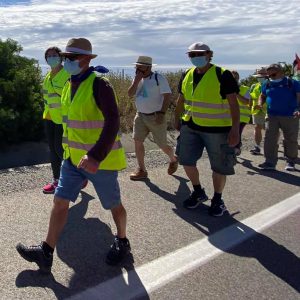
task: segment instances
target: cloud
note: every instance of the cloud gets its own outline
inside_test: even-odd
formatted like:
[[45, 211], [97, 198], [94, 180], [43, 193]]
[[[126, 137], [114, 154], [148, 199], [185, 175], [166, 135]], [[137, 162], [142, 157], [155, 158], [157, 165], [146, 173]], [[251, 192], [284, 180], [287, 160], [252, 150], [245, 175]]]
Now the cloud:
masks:
[[4, 1], [7, 5], [0, 1], [0, 35], [1, 39], [11, 38], [18, 41], [24, 48], [24, 55], [37, 58], [43, 64], [43, 53], [47, 47], [55, 45], [64, 49], [67, 40], [72, 37], [85, 37], [91, 40], [94, 48], [94, 52], [100, 54], [95, 63], [118, 66], [130, 64], [139, 54], [151, 55], [158, 64], [184, 65], [189, 63], [185, 54], [187, 46], [196, 41], [205, 41], [214, 51], [214, 61], [220, 65], [251, 66], [264, 65], [278, 61], [292, 62], [295, 52], [300, 52], [300, 27], [297, 1], [287, 1], [267, 0], [263, 1], [215, 0], [188, 1], [184, 0], [165, 0], [155, 1], [151, 0], [103, 1], [87, 1], [77, 2], [69, 0], [37, 1], [18, 1]]

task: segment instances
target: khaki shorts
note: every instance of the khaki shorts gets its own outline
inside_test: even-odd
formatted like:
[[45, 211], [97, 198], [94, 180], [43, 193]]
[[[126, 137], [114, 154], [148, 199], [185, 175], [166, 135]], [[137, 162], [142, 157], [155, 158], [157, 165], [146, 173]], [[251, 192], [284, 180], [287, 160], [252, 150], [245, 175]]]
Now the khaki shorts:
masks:
[[265, 124], [265, 116], [267, 116], [263, 113], [259, 113], [255, 115], [252, 115], [252, 121], [254, 125], [259, 125], [264, 126]]
[[158, 146], [163, 147], [167, 145], [167, 127], [166, 116], [164, 116], [164, 120], [162, 124], [157, 124], [156, 121], [156, 115], [146, 115], [141, 113], [137, 113], [134, 120], [133, 131], [133, 139], [143, 142], [151, 131], [152, 134], [154, 139], [154, 141]]

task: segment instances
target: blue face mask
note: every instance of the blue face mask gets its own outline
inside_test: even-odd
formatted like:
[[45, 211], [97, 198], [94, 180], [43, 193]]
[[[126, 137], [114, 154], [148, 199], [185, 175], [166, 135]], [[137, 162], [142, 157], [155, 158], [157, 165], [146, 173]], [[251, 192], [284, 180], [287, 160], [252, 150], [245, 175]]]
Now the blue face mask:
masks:
[[191, 57], [190, 60], [191, 62], [194, 66], [202, 68], [202, 67], [206, 66], [208, 62], [206, 56], [198, 56], [194, 57]]
[[64, 63], [64, 68], [68, 73], [72, 75], [76, 75], [80, 73], [82, 70], [82, 69], [79, 65], [79, 60], [70, 61], [72, 60], [69, 59], [67, 57]]
[[54, 68], [60, 64], [61, 62], [61, 58], [57, 56], [52, 56], [54, 57], [48, 57], [47, 60], [48, 65], [52, 68]]

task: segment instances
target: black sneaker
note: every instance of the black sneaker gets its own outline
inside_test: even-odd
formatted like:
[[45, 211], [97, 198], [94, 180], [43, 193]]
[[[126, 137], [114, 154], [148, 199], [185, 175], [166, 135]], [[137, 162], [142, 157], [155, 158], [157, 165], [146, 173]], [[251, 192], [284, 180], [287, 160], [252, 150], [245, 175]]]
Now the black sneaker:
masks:
[[260, 147], [256, 146], [254, 146], [254, 148], [250, 150], [250, 153], [254, 155], [258, 155], [262, 152], [261, 151]]
[[115, 238], [110, 250], [107, 255], [106, 259], [106, 263], [110, 265], [116, 265], [119, 263], [130, 253], [131, 249], [129, 241], [127, 238], [123, 240], [116, 236], [115, 237]]
[[16, 249], [21, 256], [26, 260], [30, 262], [35, 262], [39, 267], [41, 272], [46, 273], [51, 273], [51, 269], [53, 260], [53, 255], [50, 255], [48, 258], [45, 254], [42, 248], [42, 244], [35, 246], [30, 246], [28, 247], [20, 243], [16, 245]]
[[203, 202], [209, 199], [205, 192], [204, 188], [202, 188], [200, 193], [196, 193], [195, 191], [191, 192], [193, 193], [189, 196], [190, 197], [183, 202], [183, 206], [188, 209], [194, 209], [200, 205]]
[[223, 215], [224, 213], [228, 211], [223, 201], [224, 200], [220, 200], [216, 201], [212, 199], [210, 208], [209, 209], [209, 214], [212, 216], [218, 217]]

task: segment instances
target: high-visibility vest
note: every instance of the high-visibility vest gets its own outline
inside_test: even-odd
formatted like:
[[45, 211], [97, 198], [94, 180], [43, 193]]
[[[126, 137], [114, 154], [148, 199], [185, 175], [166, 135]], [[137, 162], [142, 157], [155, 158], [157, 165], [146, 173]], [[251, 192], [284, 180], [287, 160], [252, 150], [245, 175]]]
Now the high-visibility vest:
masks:
[[[50, 119], [57, 124], [62, 124], [61, 102], [61, 98], [62, 90], [66, 82], [69, 78], [71, 74], [67, 73], [63, 68], [51, 79], [51, 72], [47, 73], [43, 82], [43, 95], [44, 101], [45, 107], [44, 105], [43, 119]], [[50, 114], [50, 118], [49, 117]]]
[[255, 84], [254, 87], [250, 93], [250, 94], [252, 101], [251, 114], [253, 115], [257, 115], [255, 114], [261, 113], [266, 114], [266, 104], [265, 102], [261, 110], [257, 109], [255, 109], [255, 106], [258, 105], [258, 100], [261, 93], [261, 82], [260, 84], [259, 82]]
[[[244, 103], [238, 99], [239, 106], [240, 110], [240, 122], [247, 123], [249, 123], [251, 115], [251, 111], [250, 110], [249, 105]], [[245, 96], [248, 91], [249, 91], [249, 87], [247, 86], [241, 85], [240, 87], [239, 85], [240, 93], [238, 93], [242, 96]]]
[[[214, 64], [204, 75], [194, 90], [193, 85], [193, 76], [195, 68], [191, 68], [187, 73], [182, 82], [182, 90], [185, 101], [184, 102], [184, 113], [182, 117], [183, 121], [189, 121], [192, 116], [192, 118], [194, 123], [200, 126], [213, 127], [226, 127], [232, 125], [232, 120], [228, 102], [227, 99], [222, 100], [220, 93], [220, 83], [216, 73], [216, 66]], [[226, 69], [221, 68], [222, 74]]]
[[[73, 165], [78, 165], [81, 159], [96, 143], [101, 135], [104, 125], [105, 119], [101, 111], [98, 107], [94, 98], [93, 91], [93, 83], [96, 77], [101, 75], [97, 72], [93, 72], [80, 84], [71, 102], [71, 84], [69, 81], [64, 87], [61, 100], [62, 100], [63, 130], [63, 137], [64, 159], [70, 158]], [[111, 150], [104, 160], [100, 162], [99, 169], [106, 170], [121, 170], [126, 168], [126, 160], [124, 148], [122, 146], [119, 135], [116, 138]], [[108, 79], [102, 78], [104, 80]]]

